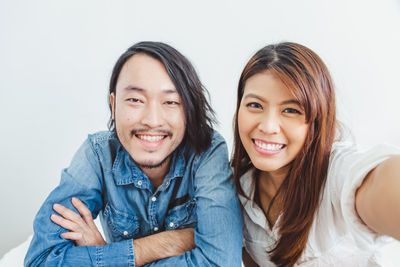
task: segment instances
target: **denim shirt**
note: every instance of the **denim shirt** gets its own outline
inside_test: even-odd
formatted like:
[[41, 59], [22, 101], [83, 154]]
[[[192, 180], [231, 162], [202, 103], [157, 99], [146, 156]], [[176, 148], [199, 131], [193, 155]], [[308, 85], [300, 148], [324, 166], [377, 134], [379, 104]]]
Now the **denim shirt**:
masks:
[[[63, 170], [59, 186], [54, 189], [45, 201], [34, 220], [34, 235], [25, 259], [25, 266], [135, 266], [133, 240], [163, 231], [191, 227], [195, 228], [194, 236], [196, 248], [181, 255], [160, 260], [145, 266], [241, 266], [242, 232], [241, 214], [229, 165], [225, 141], [215, 130], [212, 143], [208, 150], [198, 155], [189, 152], [185, 148], [173, 153], [169, 172], [159, 187], [154, 188], [148, 177], [136, 166], [113, 132], [100, 132], [89, 136], [77, 152], [68, 168]], [[52, 204], [58, 203], [76, 211], [71, 202], [71, 197], [77, 197], [89, 208], [94, 218], [99, 214], [107, 244], [103, 246], [75, 246], [73, 242], [62, 238], [59, 234], [68, 231], [49, 220], [53, 213]]]

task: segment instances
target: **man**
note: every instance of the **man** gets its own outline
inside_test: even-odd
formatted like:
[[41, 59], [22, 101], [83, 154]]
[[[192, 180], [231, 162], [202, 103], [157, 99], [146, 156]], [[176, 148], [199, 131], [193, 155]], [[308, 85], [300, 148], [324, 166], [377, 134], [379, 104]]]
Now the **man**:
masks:
[[[149, 263], [153, 266], [241, 266], [241, 215], [232, 179], [224, 139], [211, 126], [213, 112], [205, 97], [203, 88], [194, 69], [188, 60], [172, 47], [162, 43], [142, 42], [130, 47], [119, 59], [114, 67], [110, 83], [109, 100], [111, 115], [109, 126], [110, 131], [91, 134], [75, 155], [69, 167], [63, 171], [60, 184], [48, 197], [36, 216], [34, 223], [34, 236], [25, 259], [25, 266], [141, 266]], [[92, 221], [99, 214], [108, 244], [103, 239]]]

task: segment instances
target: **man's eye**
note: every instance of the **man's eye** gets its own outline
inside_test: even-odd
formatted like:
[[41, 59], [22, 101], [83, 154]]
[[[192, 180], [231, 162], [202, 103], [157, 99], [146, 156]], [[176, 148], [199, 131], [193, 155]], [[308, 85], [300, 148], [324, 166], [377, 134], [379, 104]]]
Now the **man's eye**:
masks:
[[134, 103], [136, 103], [140, 102], [140, 100], [136, 98], [128, 98], [126, 101]]
[[168, 105], [179, 105], [179, 102], [175, 101], [166, 101], [165, 103]]
[[282, 112], [286, 113], [295, 114], [300, 114], [300, 115], [302, 114], [299, 110], [292, 108], [287, 108]]
[[246, 104], [246, 107], [260, 109], [262, 109], [262, 107], [259, 103], [253, 102]]

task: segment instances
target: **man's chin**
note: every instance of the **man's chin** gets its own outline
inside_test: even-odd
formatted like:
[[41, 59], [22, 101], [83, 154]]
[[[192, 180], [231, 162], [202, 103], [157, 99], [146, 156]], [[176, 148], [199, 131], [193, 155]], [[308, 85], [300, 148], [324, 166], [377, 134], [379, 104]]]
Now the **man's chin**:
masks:
[[159, 168], [166, 164], [169, 158], [169, 156], [160, 161], [150, 161], [152, 160], [140, 162], [133, 160], [138, 167], [142, 169], [154, 169]]

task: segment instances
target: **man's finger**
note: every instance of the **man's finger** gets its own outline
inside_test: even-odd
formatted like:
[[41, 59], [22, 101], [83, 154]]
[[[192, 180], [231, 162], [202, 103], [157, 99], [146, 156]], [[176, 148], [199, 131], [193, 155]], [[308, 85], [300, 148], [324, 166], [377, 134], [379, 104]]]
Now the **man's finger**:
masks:
[[75, 197], [73, 197], [71, 201], [73, 205], [79, 212], [82, 217], [87, 224], [91, 224], [91, 221], [93, 224], [93, 219], [92, 215], [90, 211], [82, 201]]
[[50, 218], [54, 223], [64, 228], [65, 229], [76, 232], [79, 230], [79, 226], [75, 223], [69, 220], [65, 219], [62, 217], [55, 214], [52, 214]]
[[91, 227], [95, 226], [92, 215], [90, 211], [82, 201], [75, 197], [73, 197], [71, 201], [74, 207], [78, 210], [81, 215], [83, 219], [87, 224], [87, 225]]
[[53, 209], [63, 217], [68, 220], [73, 221], [79, 224], [83, 221], [80, 215], [70, 209], [69, 209], [62, 205], [57, 203], [53, 205]]
[[79, 241], [83, 241], [83, 235], [81, 233], [75, 232], [64, 232], [66, 233], [62, 233], [61, 236], [66, 239], [70, 240]]

